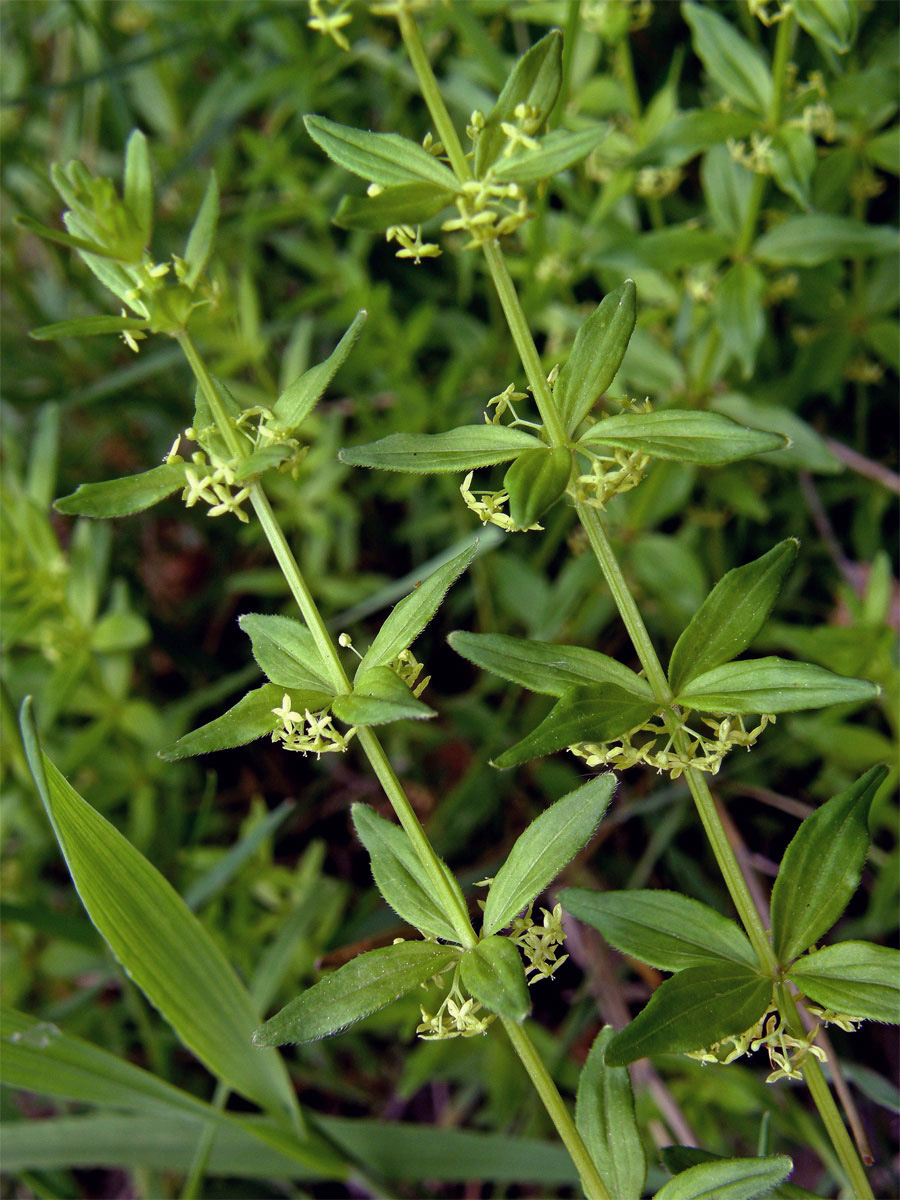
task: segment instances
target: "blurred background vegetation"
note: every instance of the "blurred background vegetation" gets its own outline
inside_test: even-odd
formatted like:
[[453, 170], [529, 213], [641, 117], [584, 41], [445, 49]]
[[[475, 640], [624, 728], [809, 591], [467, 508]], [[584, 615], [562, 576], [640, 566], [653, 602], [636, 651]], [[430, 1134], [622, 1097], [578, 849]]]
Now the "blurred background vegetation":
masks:
[[[137, 356], [114, 336], [38, 345], [30, 328], [116, 307], [72, 252], [40, 241], [15, 223], [20, 215], [60, 225], [48, 164], [73, 158], [117, 178], [126, 134], [139, 126], [150, 138], [158, 197], [156, 261], [181, 248], [213, 168], [223, 197], [214, 271], [219, 300], [195, 335], [213, 368], [246, 404], [269, 403], [286, 382], [327, 353], [360, 307], [370, 312], [361, 341], [305, 430], [313, 445], [298, 481], [277, 476], [272, 499], [326, 617], [363, 648], [387, 605], [427, 572], [426, 563], [476, 531], [452, 477], [413, 478], [348, 470], [335, 457], [340, 445], [478, 420], [488, 398], [524, 378], [479, 256], [445, 240], [443, 257], [411, 267], [379, 236], [341, 231], [329, 221], [349, 181], [306, 137], [305, 113], [421, 139], [429, 123], [393, 24], [353, 4], [347, 54], [306, 27], [307, 4], [244, 0], [4, 0], [2, 20], [2, 523], [4, 1001], [108, 1048], [207, 1098], [213, 1085], [116, 966], [83, 914], [18, 750], [13, 714], [32, 692], [47, 749], [70, 780], [176, 885], [246, 977], [289, 923], [282, 1004], [325, 966], [404, 933], [372, 888], [365, 854], [350, 834], [349, 803], [383, 801], [357, 754], [319, 761], [283, 754], [268, 742], [184, 764], [163, 765], [155, 751], [222, 709], [259, 677], [236, 618], [246, 611], [290, 611], [286, 589], [256, 529], [187, 513], [176, 499], [128, 521], [92, 525], [55, 516], [49, 503], [78, 485], [155, 466], [190, 419], [194, 387], [175, 344], [144, 342]], [[659, 462], [639, 489], [612, 502], [607, 519], [650, 630], [665, 653], [716, 578], [789, 536], [802, 539], [801, 557], [758, 647], [880, 682], [881, 703], [780, 718], [752, 754], [731, 757], [715, 781], [739, 849], [766, 886], [799, 818], [878, 761], [897, 762], [897, 254], [897, 12], [890, 2], [855, 4], [846, 29], [803, 21], [791, 52], [781, 141], [724, 92], [679, 4], [469, 0], [431, 7], [421, 18], [428, 47], [458, 127], [491, 104], [517, 56], [552, 25], [567, 29], [566, 80], [554, 123], [610, 125], [600, 149], [533, 198], [534, 218], [509, 246], [508, 259], [549, 371], [599, 298], [629, 275], [638, 283], [639, 327], [611, 394], [715, 410], [794, 438], [791, 450], [712, 471]], [[569, 508], [558, 506], [541, 537], [485, 533], [479, 557], [416, 649], [428, 669], [437, 721], [387, 727], [387, 747], [434, 842], [467, 885], [492, 874], [526, 821], [579, 780], [578, 763], [560, 755], [512, 774], [492, 771], [487, 759], [529, 729], [548, 703], [474, 671], [447, 648], [445, 634], [458, 627], [585, 644], [637, 665]], [[549, 1136], [546, 1121], [503, 1037], [411, 1045], [412, 999], [331, 1042], [293, 1051], [290, 1064], [302, 1100], [317, 1110]], [[651, 1140], [696, 1140], [718, 1154], [755, 1153], [761, 1112], [770, 1113], [776, 1149], [795, 1155], [794, 1182], [833, 1194], [830, 1153], [800, 1091], [763, 1085], [764, 1067], [706, 1067], [675, 1057], [637, 1071], [639, 1121]], [[730, 911], [684, 786], [635, 770], [623, 777], [610, 815], [565, 881], [589, 886], [674, 888]], [[562, 1088], [571, 1090], [600, 1020], [622, 1024], [657, 981], [577, 929], [565, 968], [535, 992], [539, 1042]], [[833, 1035], [877, 1158], [875, 1194], [891, 1195], [897, 1042], [883, 1028]], [[893, 772], [873, 806], [874, 851], [839, 937], [895, 938], [898, 867]], [[170, 1175], [38, 1170], [4, 1182], [4, 1196], [173, 1195]], [[712, 6], [770, 62], [777, 31], [741, 2]], [[281, 1184], [212, 1179], [207, 1195], [301, 1194]], [[58, 1112], [46, 1101], [5, 1092], [4, 1120]], [[496, 1183], [479, 1192], [436, 1182], [430, 1195], [522, 1195]]]

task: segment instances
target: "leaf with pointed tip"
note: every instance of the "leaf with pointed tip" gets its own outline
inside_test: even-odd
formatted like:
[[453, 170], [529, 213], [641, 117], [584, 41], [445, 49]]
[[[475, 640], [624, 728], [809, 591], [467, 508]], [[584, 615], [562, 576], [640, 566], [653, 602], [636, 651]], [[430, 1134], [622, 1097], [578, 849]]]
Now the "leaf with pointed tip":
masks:
[[494, 935], [484, 938], [462, 954], [460, 977], [464, 987], [491, 1012], [519, 1023], [530, 1013], [531, 1005], [524, 968], [519, 951], [513, 942], [504, 937]]
[[747, 1200], [754, 1200], [767, 1194], [788, 1176], [793, 1166], [792, 1159], [783, 1155], [754, 1158], [719, 1159], [687, 1168], [670, 1180], [656, 1194], [653, 1200]]
[[773, 946], [780, 963], [785, 965], [820, 939], [838, 920], [859, 884], [869, 846], [868, 815], [874, 795], [887, 775], [887, 766], [875, 766], [849, 788], [833, 797], [803, 821], [784, 853], [772, 892], [771, 911]]
[[484, 424], [459, 427], [438, 435], [397, 433], [367, 444], [341, 449], [339, 459], [349, 465], [423, 474], [462, 471], [491, 465], [515, 458], [525, 450], [544, 447], [539, 439], [519, 429], [496, 425]]
[[311, 138], [333, 161], [352, 173], [384, 187], [419, 182], [430, 183], [450, 192], [457, 192], [459, 185], [452, 171], [420, 145], [396, 133], [376, 133], [345, 126], [317, 115], [304, 117], [304, 123]]
[[298, 688], [310, 690], [330, 690], [328, 671], [309, 629], [299, 621], [286, 616], [249, 613], [241, 616], [238, 623], [251, 639], [253, 656], [270, 681], [282, 688]]
[[705, 672], [732, 660], [746, 649], [761, 630], [773, 608], [785, 579], [796, 558], [799, 542], [795, 539], [786, 539], [755, 561], [727, 572], [708, 595], [678, 639], [671, 655], [668, 673], [670, 685], [676, 694], [686, 683]]
[[210, 256], [215, 236], [219, 213], [219, 194], [215, 172], [211, 172], [201, 205], [189, 234], [183, 258], [187, 267], [184, 283], [191, 289], [195, 288]]
[[721, 465], [782, 448], [788, 444], [788, 440], [781, 435], [743, 427], [722, 414], [669, 409], [661, 412], [621, 414], [601, 419], [580, 438], [578, 446], [612, 446], [630, 451], [637, 451], [656, 458], [707, 465]]
[[763, 58], [750, 42], [740, 34], [734, 24], [718, 12], [703, 4], [682, 3], [682, 12], [691, 29], [694, 50], [703, 63], [708, 73], [730, 97], [743, 107], [763, 116], [769, 114], [773, 85], [772, 75]]
[[658, 707], [655, 699], [642, 699], [612, 683], [600, 688], [580, 687], [571, 689], [557, 703], [545, 719], [526, 737], [492, 761], [497, 768], [513, 767], [531, 759], [549, 754], [580, 742], [606, 742], [642, 724], [652, 716]]
[[826, 213], [810, 213], [789, 217], [770, 229], [757, 240], [752, 249], [752, 259], [775, 265], [814, 267], [835, 259], [896, 256], [898, 247], [897, 228], [885, 225], [870, 225], [849, 216]]
[[273, 410], [280, 424], [290, 431], [297, 429], [312, 410], [338, 370], [342, 366], [359, 337], [367, 316], [366, 310], [360, 310], [329, 357], [324, 362], [314, 365], [302, 374], [282, 392], [275, 404]]
[[364, 953], [322, 978], [255, 1031], [251, 1040], [257, 1047], [309, 1042], [333, 1035], [384, 1007], [438, 974], [459, 957], [459, 949], [422, 941], [398, 943]]
[[562, 645], [499, 634], [479, 634], [455, 630], [448, 638], [451, 647], [464, 658], [502, 678], [518, 684], [533, 692], [561, 697], [575, 686], [611, 683], [638, 697], [652, 699], [652, 690], [645, 679], [607, 655], [583, 647]]
[[632, 890], [604, 892], [582, 888], [568, 888], [559, 893], [559, 899], [566, 911], [600, 931], [609, 943], [620, 951], [661, 970], [675, 971], [713, 961], [725, 960], [752, 967], [757, 965], [756, 956], [746, 936], [735, 923], [699, 901], [666, 890]]
[[[32, 217], [25, 215], [18, 215], [15, 219], [15, 224], [31, 233], [45, 240], [84, 252], [88, 252], [98, 257], [111, 259], [117, 257], [116, 253], [93, 240], [68, 233], [44, 225]], [[33, 332], [30, 336], [36, 336]]]
[[753, 1026], [764, 1013], [772, 998], [772, 981], [745, 964], [719, 961], [688, 967], [663, 982], [654, 992], [647, 1004], [634, 1020], [612, 1039], [607, 1049], [605, 1059], [608, 1065], [621, 1066], [650, 1055], [700, 1050], [731, 1035], [742, 1033]]
[[679, 691], [678, 702], [690, 708], [717, 713], [782, 713], [822, 707], [839, 703], [853, 703], [876, 698], [880, 693], [880, 687], [867, 681], [838, 675], [820, 666], [769, 657], [729, 663], [705, 672]]
[[96, 518], [107, 518], [123, 516], [142, 511], [166, 498], [185, 484], [184, 467], [178, 464], [165, 464], [142, 473], [95, 484], [82, 484], [71, 494], [55, 501], [54, 508], [61, 513]]
[[526, 530], [564, 495], [572, 468], [572, 453], [567, 447], [547, 447], [526, 451], [513, 462], [506, 472], [502, 486], [509, 496], [509, 513], [517, 530]]
[[607, 773], [593, 779], [557, 801], [537, 817], [521, 834], [490, 885], [484, 912], [483, 935], [492, 934], [505, 927], [539, 895], [592, 837], [611, 799], [616, 783], [614, 774]]
[[532, 149], [520, 149], [508, 157], [502, 157], [493, 165], [492, 178], [500, 182], [514, 182], [522, 184], [547, 179], [567, 169], [587, 156], [609, 134], [609, 125], [602, 124], [593, 127], [576, 131], [557, 130], [537, 140], [537, 147]]
[[505, 148], [508, 139], [501, 127], [502, 123], [515, 123], [515, 110], [520, 104], [529, 107], [542, 124], [554, 107], [562, 81], [562, 50], [563, 38], [560, 30], [553, 30], [533, 46], [520, 58], [505, 84], [494, 106], [488, 114], [475, 146], [474, 157], [475, 176], [481, 178]]
[[136, 128], [130, 135], [126, 145], [123, 196], [125, 204], [140, 228], [145, 245], [149, 242], [152, 230], [153, 208], [153, 189], [151, 168], [146, 136]]
[[627, 280], [618, 289], [609, 293], [577, 332], [569, 357], [561, 369], [553, 388], [554, 399], [567, 432], [571, 434], [610, 385], [624, 357], [636, 321], [636, 290], [632, 280]]
[[55, 340], [68, 337], [90, 336], [134, 330], [143, 330], [148, 328], [148, 321], [139, 317], [129, 317], [99, 314], [59, 322], [32, 330], [29, 336], [36, 340]]
[[615, 1031], [611, 1026], [605, 1026], [596, 1037], [579, 1076], [575, 1113], [576, 1126], [610, 1195], [619, 1200], [640, 1200], [646, 1179], [647, 1163], [634, 1113], [634, 1102], [629, 1074], [626, 1067], [610, 1067], [604, 1060], [604, 1053]]
[[453, 203], [454, 193], [437, 184], [425, 182], [412, 182], [389, 187], [372, 197], [349, 195], [343, 197], [333, 218], [333, 223], [342, 228], [378, 232], [385, 230], [394, 225], [410, 224], [415, 225], [425, 222]]
[[[170, 761], [243, 745], [273, 732], [283, 724], [273, 711], [282, 704], [284, 688], [271, 682], [251, 691], [222, 715], [185, 735], [170, 746], [160, 751], [159, 756], [165, 760]], [[306, 709], [317, 711], [327, 707], [332, 699], [332, 692], [311, 691], [291, 692], [291, 701], [301, 712]]]
[[427, 719], [436, 715], [435, 711], [414, 697], [409, 687], [395, 672], [385, 666], [377, 666], [357, 673], [352, 694], [335, 696], [332, 705], [332, 711], [340, 720], [350, 725], [364, 726], [384, 724], [403, 719]]
[[357, 678], [365, 671], [378, 666], [386, 666], [411, 645], [433, 618], [448, 591], [472, 561], [478, 546], [476, 541], [442, 565], [397, 603], [384, 622], [357, 669]]
[[893, 1024], [900, 1024], [900, 951], [862, 941], [846, 941], [801, 957], [787, 973], [788, 978], [808, 997], [826, 1008], [855, 1017]]
[[[441, 904], [432, 894], [432, 885], [404, 830], [381, 816], [364, 804], [356, 803], [351, 810], [354, 827], [369, 855], [374, 880], [385, 901], [406, 921], [426, 935], [456, 943], [457, 934], [443, 912]], [[465, 904], [455, 880], [442, 862], [449, 883], [458, 893], [463, 909]]]

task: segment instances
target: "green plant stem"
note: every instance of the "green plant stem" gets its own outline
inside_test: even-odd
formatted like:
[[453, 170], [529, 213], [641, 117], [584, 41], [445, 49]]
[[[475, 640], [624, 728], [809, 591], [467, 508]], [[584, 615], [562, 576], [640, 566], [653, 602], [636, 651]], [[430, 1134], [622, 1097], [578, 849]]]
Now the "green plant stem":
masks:
[[[462, 945], [469, 948], [478, 942], [467, 910], [455, 890], [450, 886], [445, 869], [433, 849], [376, 734], [369, 727], [360, 727], [357, 734], [360, 743], [420, 861], [427, 872]], [[279, 566], [329, 672], [330, 682], [338, 694], [349, 695], [352, 687], [336, 648], [261, 483], [255, 482], [250, 489], [250, 501]], [[178, 338], [229, 449], [238, 458], [247, 452], [221, 405], [213, 380], [188, 334], [184, 332]]]
[[501, 1018], [505, 1030], [520, 1060], [524, 1066], [579, 1174], [585, 1195], [590, 1200], [612, 1200], [568, 1111], [551, 1076], [523, 1027], [508, 1018]]
[[[801, 1070], [810, 1093], [847, 1177], [854, 1200], [875, 1200], [864, 1167], [832, 1095], [819, 1062], [813, 1055], [809, 1055], [802, 1064]], [[792, 1035], [802, 1039], [806, 1034], [794, 998], [787, 985], [782, 983], [778, 988], [778, 1006]]]

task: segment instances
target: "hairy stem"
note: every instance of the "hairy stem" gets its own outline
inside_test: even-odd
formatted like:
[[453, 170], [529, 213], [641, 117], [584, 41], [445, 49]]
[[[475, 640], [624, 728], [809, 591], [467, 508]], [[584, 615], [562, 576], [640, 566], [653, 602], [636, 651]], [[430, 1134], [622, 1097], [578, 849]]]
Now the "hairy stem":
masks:
[[[446, 871], [432, 847], [376, 734], [368, 726], [358, 729], [358, 739], [377, 777], [430, 880], [463, 946], [470, 947], [476, 944], [477, 938], [467, 911], [448, 880]], [[261, 484], [257, 482], [251, 487], [250, 500], [265, 535], [329, 673], [330, 682], [338, 694], [348, 695], [352, 688], [336, 648]], [[222, 434], [231, 452], [238, 456], [245, 453], [238, 436], [222, 407], [211, 376], [187, 332], [178, 338]]]
[[548, 1071], [523, 1027], [508, 1018], [501, 1018], [507, 1034], [519, 1058], [529, 1075], [559, 1135], [570, 1155], [579, 1173], [583, 1189], [588, 1200], [612, 1200], [570, 1115]]

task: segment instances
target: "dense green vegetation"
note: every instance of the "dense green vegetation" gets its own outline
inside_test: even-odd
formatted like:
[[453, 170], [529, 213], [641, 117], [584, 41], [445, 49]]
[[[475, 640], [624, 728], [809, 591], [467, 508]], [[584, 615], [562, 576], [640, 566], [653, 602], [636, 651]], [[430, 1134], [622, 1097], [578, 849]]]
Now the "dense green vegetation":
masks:
[[840, 0], [699, 3], [593, 0], [338, 3], [7, 0], [2, 7], [3, 283], [2, 641], [3, 801], [3, 1196], [618, 1196], [896, 1196], [897, 875], [897, 316], [898, 28], [894, 5]]

